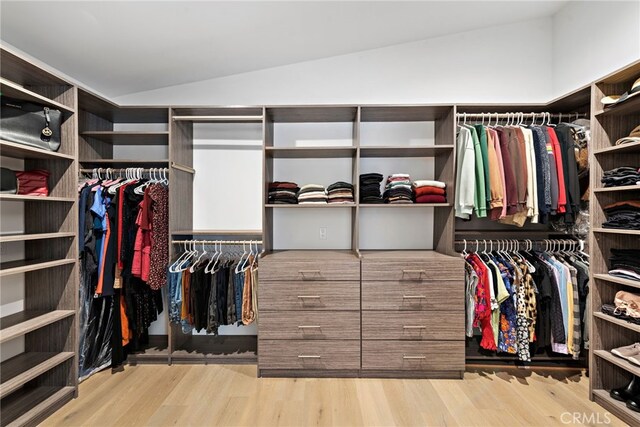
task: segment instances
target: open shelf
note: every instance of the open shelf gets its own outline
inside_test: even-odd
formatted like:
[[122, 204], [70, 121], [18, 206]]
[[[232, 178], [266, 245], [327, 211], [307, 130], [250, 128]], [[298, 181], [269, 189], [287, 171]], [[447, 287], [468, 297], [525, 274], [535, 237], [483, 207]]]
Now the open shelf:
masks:
[[231, 115], [227, 116], [221, 115], [195, 115], [191, 116], [187, 115], [175, 115], [171, 118], [175, 121], [205, 122], [216, 123], [262, 123], [263, 119], [263, 115], [249, 116], [251, 115], [243, 116], [235, 116]]
[[168, 119], [169, 111], [168, 107], [150, 106], [120, 106], [110, 101], [88, 91], [78, 87], [78, 104], [80, 108], [111, 122], [122, 123], [167, 123]]
[[20, 390], [3, 399], [1, 403], [2, 421], [2, 426], [15, 426], [36, 425], [42, 422], [48, 416], [68, 401], [72, 399], [75, 393], [75, 387], [40, 386], [35, 388], [31, 387]]
[[640, 191], [640, 185], [626, 185], [628, 186], [607, 187], [595, 188], [593, 191], [597, 193], [611, 192], [632, 191]]
[[358, 207], [365, 208], [415, 208], [438, 207], [449, 207], [454, 206], [450, 203], [422, 203], [400, 204], [378, 204], [360, 203]]
[[168, 145], [168, 140], [169, 132], [165, 131], [159, 132], [135, 131], [85, 131], [80, 133], [81, 136], [93, 138], [114, 145]]
[[225, 235], [248, 236], [257, 236], [262, 235], [262, 230], [224, 230], [202, 229], [197, 230], [177, 230], [170, 233], [175, 236], [204, 236]]
[[244, 336], [210, 336], [194, 335], [186, 338], [171, 354], [172, 363], [177, 362], [184, 362], [191, 363], [195, 361], [209, 361], [217, 363], [238, 364], [255, 364], [257, 361], [257, 337], [248, 335]]
[[597, 389], [593, 389], [593, 395], [594, 401], [600, 405], [606, 410], [610, 412], [630, 425], [640, 425], [640, 413], [635, 412], [627, 408], [625, 403], [612, 399], [607, 390]]
[[432, 157], [440, 155], [453, 153], [454, 145], [434, 145], [432, 146], [360, 146], [360, 158], [366, 158], [379, 157], [383, 158], [394, 157]]
[[640, 142], [631, 142], [633, 143], [628, 143], [609, 147], [593, 150], [594, 155], [605, 154], [631, 153], [636, 153], [640, 152]]
[[265, 153], [267, 157], [276, 158], [350, 158], [354, 156], [356, 152], [356, 147], [340, 147], [329, 146], [325, 147], [265, 147]]
[[75, 232], [57, 232], [55, 233], [47, 233], [25, 234], [12, 234], [0, 235], [0, 243], [15, 242], [34, 240], [54, 239], [59, 238], [70, 238], [75, 237]]
[[346, 204], [341, 204], [335, 203], [331, 204], [327, 203], [328, 204], [265, 204], [266, 208], [301, 208], [301, 209], [306, 208], [306, 209], [313, 208], [319, 208], [323, 209], [330, 208], [356, 208], [356, 203]]
[[0, 194], [0, 201], [27, 201], [50, 202], [58, 202], [73, 203], [77, 200], [74, 198], [63, 197], [41, 196], [28, 196], [24, 195], [4, 194]]
[[605, 314], [601, 312], [593, 312], [593, 316], [599, 319], [618, 325], [635, 332], [640, 333], [640, 325], [634, 323], [628, 322], [625, 320], [616, 318], [616, 317]]
[[635, 365], [622, 358], [618, 357], [610, 352], [605, 350], [595, 350], [594, 353], [596, 356], [607, 361], [608, 362], [618, 366], [634, 375], [640, 376], [640, 366]]
[[169, 161], [168, 159], [149, 160], [121, 159], [82, 159], [78, 162], [84, 166], [92, 166], [112, 168], [142, 167], [168, 167]]
[[168, 335], [150, 335], [148, 344], [145, 348], [138, 351], [127, 356], [127, 362], [131, 364], [135, 364], [139, 362], [146, 362], [169, 363]]
[[624, 235], [640, 235], [640, 230], [629, 230], [623, 229], [601, 228], [594, 228], [593, 231], [595, 233], [615, 234]]
[[35, 259], [12, 261], [0, 263], [0, 277], [9, 275], [29, 272], [68, 264], [72, 264], [76, 262], [76, 259], [64, 258], [66, 259], [48, 260], [43, 260]]
[[74, 352], [62, 352], [58, 353], [52, 352], [24, 352], [1, 363], [0, 366], [0, 398], [3, 398], [24, 385], [31, 380], [48, 371], [69, 359], [74, 357]]
[[54, 310], [52, 311], [25, 311], [0, 318], [0, 343], [4, 342], [23, 335], [76, 314], [74, 310]]
[[57, 109], [68, 114], [76, 113], [74, 109], [41, 95], [40, 95], [4, 78], [0, 78], [0, 91], [3, 96], [44, 105], [53, 109]]
[[615, 116], [629, 115], [634, 114], [640, 114], [640, 95], [635, 95], [635, 96], [621, 103], [605, 109], [596, 112], [595, 115], [598, 118], [602, 117]]
[[636, 288], [640, 288], [640, 281], [636, 281], [628, 279], [618, 277], [607, 274], [593, 274], [593, 277], [597, 279], [606, 281]]
[[0, 155], [20, 159], [37, 159], [54, 160], [56, 159], [73, 160], [75, 156], [42, 149], [3, 140], [0, 140]]

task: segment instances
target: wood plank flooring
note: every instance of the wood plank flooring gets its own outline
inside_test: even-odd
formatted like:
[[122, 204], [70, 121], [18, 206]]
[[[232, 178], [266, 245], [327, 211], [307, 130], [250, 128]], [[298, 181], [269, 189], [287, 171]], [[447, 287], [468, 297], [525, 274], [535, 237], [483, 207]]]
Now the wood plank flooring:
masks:
[[79, 396], [44, 422], [45, 426], [337, 426], [563, 426], [574, 416], [562, 414], [576, 412], [592, 418], [572, 425], [596, 425], [623, 426], [622, 422], [610, 414], [605, 418], [605, 410], [588, 399], [588, 378], [578, 371], [552, 371], [544, 372], [519, 369], [499, 370], [468, 370], [463, 380], [329, 379], [292, 379], [256, 378], [256, 367], [248, 365], [190, 365], [156, 366], [126, 366], [121, 373], [101, 372], [80, 384]]

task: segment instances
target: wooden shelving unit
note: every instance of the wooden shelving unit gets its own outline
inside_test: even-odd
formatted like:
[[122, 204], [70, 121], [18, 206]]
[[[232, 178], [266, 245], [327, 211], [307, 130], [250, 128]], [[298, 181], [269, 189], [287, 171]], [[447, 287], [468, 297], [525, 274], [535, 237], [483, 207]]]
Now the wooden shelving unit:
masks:
[[[43, 69], [10, 50], [0, 47], [0, 90], [3, 96], [12, 97], [57, 109], [63, 113], [60, 149], [53, 152], [0, 139], [0, 155], [23, 161], [23, 170], [42, 169], [49, 171], [49, 197], [1, 194], [0, 201], [24, 204], [24, 213], [21, 233], [0, 235], [0, 245], [24, 241], [24, 259], [0, 264], [0, 276], [23, 275], [24, 288], [23, 311], [0, 317], [0, 343], [16, 340], [23, 340], [24, 352], [9, 358], [0, 365], [0, 409], [2, 413], [2, 425], [35, 425], [76, 395], [78, 382], [77, 299], [79, 284], [77, 242], [78, 217], [76, 203], [77, 198], [78, 116], [77, 89], [75, 85]], [[8, 291], [4, 287], [15, 286], [15, 281], [2, 279], [0, 292]]]
[[326, 147], [265, 147], [265, 156], [273, 158], [293, 158], [297, 159], [312, 158], [350, 158], [356, 155], [356, 147], [333, 147], [330, 146]]
[[167, 145], [168, 141], [168, 132], [156, 132], [134, 131], [83, 131], [80, 135], [85, 138], [91, 138], [99, 140], [103, 142], [115, 145]]
[[605, 110], [600, 101], [604, 96], [620, 94], [630, 89], [631, 85], [640, 75], [640, 60], [595, 82], [592, 86], [592, 111], [596, 112], [591, 119], [592, 151], [590, 158], [590, 231], [589, 244], [591, 265], [590, 296], [593, 313], [590, 343], [590, 398], [621, 419], [632, 425], [640, 425], [640, 415], [626, 407], [625, 403], [614, 400], [608, 395], [611, 389], [623, 386], [635, 375], [640, 375], [640, 368], [610, 354], [611, 349], [637, 342], [640, 326], [602, 313], [600, 308], [604, 304], [613, 304], [616, 292], [622, 290], [638, 293], [640, 282], [608, 275], [611, 249], [639, 248], [638, 243], [640, 230], [609, 229], [601, 227], [606, 218], [603, 208], [610, 203], [637, 199], [640, 186], [603, 187], [601, 179], [605, 171], [622, 166], [640, 167], [640, 144], [636, 143], [616, 146], [615, 141], [628, 135], [631, 130], [640, 123], [640, 96]]

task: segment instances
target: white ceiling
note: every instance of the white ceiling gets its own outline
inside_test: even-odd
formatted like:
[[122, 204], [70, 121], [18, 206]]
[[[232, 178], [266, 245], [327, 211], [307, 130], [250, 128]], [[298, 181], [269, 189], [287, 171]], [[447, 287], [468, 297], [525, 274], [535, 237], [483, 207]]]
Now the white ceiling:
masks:
[[50, 65], [107, 96], [114, 96], [355, 52], [552, 15], [568, 1], [360, 1], [350, 2], [328, 1], [304, 1], [288, 2], [266, 1], [246, 2], [190, 1], [11, 1], [1, 0], [0, 39]]

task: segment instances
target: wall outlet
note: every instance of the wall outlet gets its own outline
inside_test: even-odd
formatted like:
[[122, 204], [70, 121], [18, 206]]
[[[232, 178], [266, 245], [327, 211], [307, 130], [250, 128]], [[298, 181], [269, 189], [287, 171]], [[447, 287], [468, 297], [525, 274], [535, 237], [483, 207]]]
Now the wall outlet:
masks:
[[319, 239], [322, 240], [327, 240], [327, 227], [320, 227], [319, 230]]

